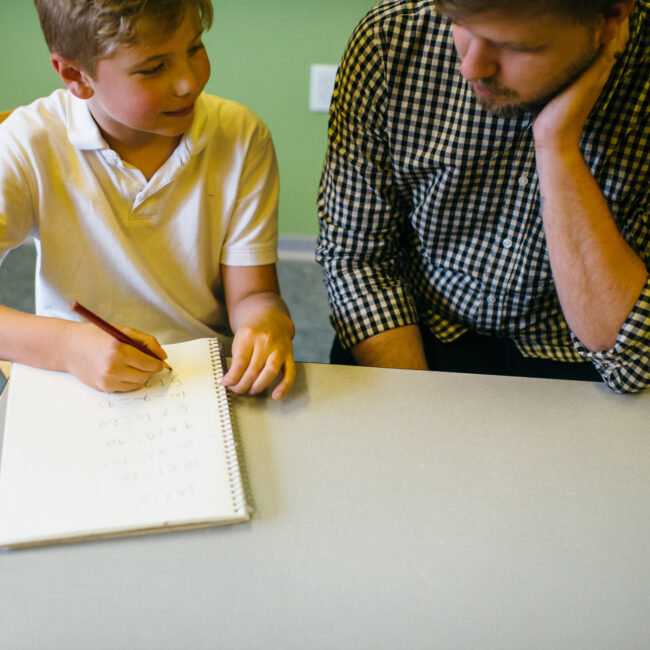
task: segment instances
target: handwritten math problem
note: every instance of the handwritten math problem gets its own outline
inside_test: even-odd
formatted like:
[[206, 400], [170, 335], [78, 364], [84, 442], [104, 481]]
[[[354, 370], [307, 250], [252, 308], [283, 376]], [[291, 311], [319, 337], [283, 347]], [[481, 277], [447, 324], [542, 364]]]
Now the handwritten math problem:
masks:
[[[196, 490], [195, 479], [201, 468], [199, 451], [195, 439], [196, 426], [182, 379], [177, 373], [159, 373], [151, 377], [142, 389], [134, 393], [118, 394], [101, 394], [96, 403], [98, 442], [103, 448], [100, 452], [100, 471], [110, 473], [112, 480], [132, 484], [137, 491], [138, 497], [145, 505], [157, 500], [170, 501], [192, 496]], [[137, 489], [141, 484], [142, 490]]]

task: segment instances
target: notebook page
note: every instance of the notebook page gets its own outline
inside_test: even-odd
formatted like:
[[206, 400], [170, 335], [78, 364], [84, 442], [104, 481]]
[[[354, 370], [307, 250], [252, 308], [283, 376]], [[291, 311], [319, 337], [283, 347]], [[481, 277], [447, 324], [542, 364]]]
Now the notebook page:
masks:
[[165, 347], [172, 370], [154, 374], [145, 388], [127, 394], [105, 394], [90, 389], [68, 374], [40, 370], [15, 364], [11, 380], [0, 479], [0, 542], [106, 534], [112, 531], [225, 520], [242, 514], [235, 512], [228, 479], [228, 463], [221, 434], [221, 422], [215, 380], [212, 370], [208, 338]]

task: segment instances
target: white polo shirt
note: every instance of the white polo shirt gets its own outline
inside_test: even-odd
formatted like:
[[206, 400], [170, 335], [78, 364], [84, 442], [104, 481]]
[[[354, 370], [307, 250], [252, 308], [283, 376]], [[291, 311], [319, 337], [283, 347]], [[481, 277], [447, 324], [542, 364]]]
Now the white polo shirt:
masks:
[[65, 90], [58, 90], [48, 97], [16, 110], [0, 127], [0, 259], [32, 234], [37, 242], [36, 310], [38, 314], [78, 320], [68, 307], [75, 299], [111, 322], [127, 325], [155, 335], [163, 344], [230, 331], [222, 291], [220, 265], [247, 266], [277, 262], [277, 224], [278, 170], [270, 134], [259, 118], [240, 104], [204, 94], [197, 100], [193, 124], [169, 159], [149, 181], [107, 146], [85, 103]]

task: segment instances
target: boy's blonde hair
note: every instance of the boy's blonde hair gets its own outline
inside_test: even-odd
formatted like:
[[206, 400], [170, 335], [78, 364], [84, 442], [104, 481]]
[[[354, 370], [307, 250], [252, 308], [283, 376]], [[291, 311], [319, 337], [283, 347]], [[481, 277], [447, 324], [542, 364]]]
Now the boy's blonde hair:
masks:
[[213, 11], [211, 0], [34, 0], [46, 41], [50, 50], [75, 63], [90, 75], [94, 74], [98, 60], [110, 56], [119, 45], [128, 45], [135, 41], [142, 18], [150, 20], [163, 36], [172, 33], [182, 22], [188, 9], [194, 9], [204, 30], [212, 25]]

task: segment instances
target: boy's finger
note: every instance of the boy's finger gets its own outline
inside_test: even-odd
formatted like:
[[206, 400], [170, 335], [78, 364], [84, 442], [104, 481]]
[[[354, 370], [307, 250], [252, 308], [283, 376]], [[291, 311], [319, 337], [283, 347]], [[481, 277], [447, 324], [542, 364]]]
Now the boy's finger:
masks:
[[120, 351], [125, 367], [149, 374], [161, 371], [164, 367], [163, 362], [127, 344], [122, 344]]
[[115, 326], [128, 336], [142, 344], [150, 351], [159, 357], [164, 359], [167, 358], [167, 354], [155, 337], [128, 326]]
[[287, 393], [295, 380], [296, 368], [293, 358], [290, 358], [285, 362], [283, 379], [273, 391], [271, 396], [273, 400], [278, 400], [283, 398]]
[[252, 386], [262, 371], [259, 366], [259, 364], [254, 364], [251, 360], [251, 363], [238, 381], [232, 382], [227, 386], [230, 390], [239, 394], [248, 393], [251, 389]]
[[252, 348], [246, 348], [243, 350], [233, 350], [233, 358], [229, 370], [223, 377], [221, 382], [225, 387], [230, 387], [239, 383], [248, 367], [252, 353]]
[[129, 392], [137, 390], [142, 387], [143, 383], [121, 382], [108, 392]]
[[[116, 380], [123, 382], [143, 385], [154, 372], [159, 372], [162, 368], [162, 362], [161, 362], [149, 357], [149, 359], [144, 359], [145, 364], [151, 364], [153, 361], [153, 369], [151, 369], [151, 365], [147, 368], [141, 368], [137, 366], [129, 364], [118, 369], [113, 375]], [[142, 356], [146, 357], [149, 355], [144, 355]]]
[[258, 374], [249, 390], [249, 394], [256, 394], [261, 392], [268, 387], [271, 382], [278, 376], [282, 368], [282, 363], [278, 354], [272, 354], [267, 360], [266, 364]]

